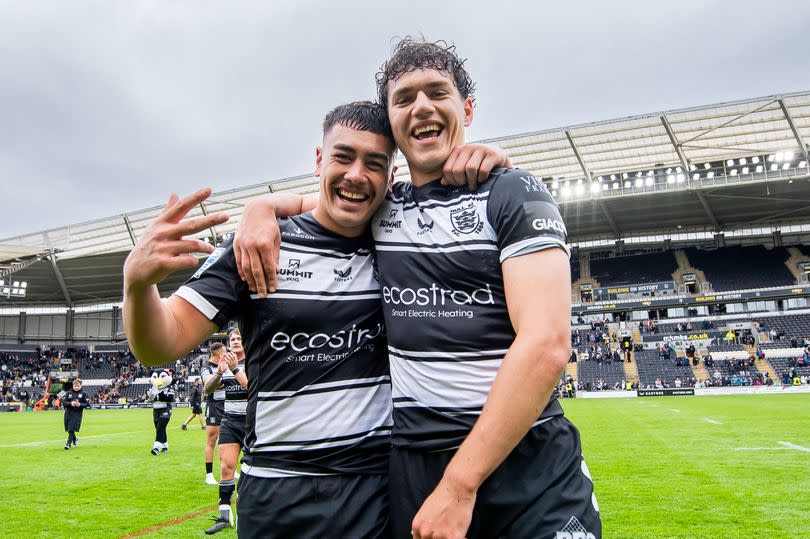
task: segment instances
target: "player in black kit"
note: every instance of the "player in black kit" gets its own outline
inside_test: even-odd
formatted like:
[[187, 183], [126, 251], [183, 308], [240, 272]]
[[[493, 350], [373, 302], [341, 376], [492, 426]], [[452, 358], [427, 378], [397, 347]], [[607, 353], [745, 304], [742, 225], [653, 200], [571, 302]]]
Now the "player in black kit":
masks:
[[289, 220], [283, 224], [283, 286], [269, 299], [252, 293], [237, 275], [233, 251], [229, 240], [213, 252], [193, 277], [164, 304], [154, 285], [175, 269], [193, 266], [189, 251], [213, 251], [207, 243], [180, 239], [225, 220], [218, 214], [182, 220], [186, 213], [210, 195], [206, 189], [182, 201], [173, 196], [167, 209], [146, 231], [125, 264], [124, 318], [130, 344], [136, 356], [159, 364], [192, 348], [229, 320], [236, 318], [244, 335], [249, 380], [246, 449], [239, 488], [237, 529], [239, 537], [387, 537], [388, 505], [386, 473], [391, 425], [391, 398], [382, 319], [367, 222], [384, 197], [392, 174], [395, 151], [385, 114], [373, 103], [357, 103], [336, 108], [325, 119], [323, 147], [316, 150], [316, 169], [322, 183], [320, 203], [312, 212]]
[[[205, 483], [211, 485], [217, 485], [218, 483], [213, 474], [213, 460], [214, 450], [218, 442], [221, 424], [224, 414], [225, 393], [224, 389], [218, 388], [206, 395], [206, 408], [205, 412], [206, 420], [206, 444], [204, 452], [205, 466]], [[209, 350], [210, 356], [209, 361], [201, 370], [201, 377], [203, 384], [212, 378], [218, 371], [222, 359], [227, 352], [226, 348], [222, 343], [216, 342], [211, 345]]]
[[78, 438], [75, 434], [80, 431], [84, 409], [89, 407], [89, 404], [86, 392], [82, 391], [82, 380], [77, 378], [72, 381], [72, 389], [68, 391], [61, 400], [65, 411], [64, 418], [64, 427], [66, 432], [68, 432], [68, 437], [64, 449], [68, 451], [71, 447], [76, 447], [78, 443]]
[[230, 350], [220, 362], [217, 372], [206, 381], [205, 392], [211, 394], [221, 388], [225, 393], [224, 415], [219, 435], [220, 476], [219, 487], [219, 515], [214, 518], [214, 524], [207, 529], [205, 533], [211, 535], [234, 525], [230, 504], [235, 488], [235, 478], [240, 477], [235, 472], [240, 452], [245, 447], [247, 393], [248, 381], [244, 369], [245, 357], [240, 330], [234, 328], [229, 334]]
[[[565, 417], [552, 393], [570, 353], [570, 275], [566, 230], [558, 207], [542, 180], [525, 171], [496, 167], [477, 192], [446, 186], [439, 181], [452, 165], [473, 117], [473, 83], [451, 45], [403, 39], [377, 76], [379, 99], [386, 107], [398, 147], [407, 160], [412, 183], [396, 183], [372, 222], [388, 337], [394, 407], [390, 474], [393, 535], [398, 538], [457, 537], [480, 538], [601, 537], [601, 521], [590, 474], [583, 458], [578, 431]], [[235, 246], [241, 257], [240, 273], [247, 277], [276, 278], [265, 270], [273, 266], [273, 237], [277, 234], [265, 219], [250, 219], [251, 209], [246, 207], [237, 237], [250, 230], [249, 247]], [[262, 290], [264, 282], [251, 285]]]
[[198, 418], [202, 429], [206, 429], [203, 418], [202, 403], [202, 388], [203, 386], [201, 377], [195, 378], [195, 380], [189, 392], [189, 402], [191, 410], [191, 413], [181, 426], [181, 430], [187, 430], [187, 425], [196, 417]]

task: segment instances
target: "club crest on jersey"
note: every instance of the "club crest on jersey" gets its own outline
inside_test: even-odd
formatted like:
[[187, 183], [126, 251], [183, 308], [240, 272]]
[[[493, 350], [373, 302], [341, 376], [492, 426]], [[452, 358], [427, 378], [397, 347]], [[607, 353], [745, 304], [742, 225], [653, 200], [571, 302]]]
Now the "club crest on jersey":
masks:
[[464, 205], [451, 209], [450, 214], [451, 221], [453, 228], [453, 233], [457, 236], [464, 234], [471, 234], [480, 232], [483, 228], [484, 224], [480, 217], [474, 202], [471, 201]]
[[201, 267], [195, 272], [192, 278], [198, 278], [220, 258], [225, 251], [224, 248], [219, 247], [214, 250], [205, 261]]
[[333, 270], [336, 276], [335, 279], [336, 282], [344, 282], [349, 281], [352, 279], [351, 275], [352, 271], [352, 267], [350, 265], [346, 270], [341, 270], [334, 268]]

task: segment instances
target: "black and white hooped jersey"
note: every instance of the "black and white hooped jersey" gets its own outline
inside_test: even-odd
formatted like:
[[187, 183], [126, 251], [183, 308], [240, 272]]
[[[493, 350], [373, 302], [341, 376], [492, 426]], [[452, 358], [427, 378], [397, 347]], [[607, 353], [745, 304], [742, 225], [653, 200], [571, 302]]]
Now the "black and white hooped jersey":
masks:
[[[247, 403], [248, 393], [237, 380], [235, 375], [230, 370], [226, 370], [222, 375], [222, 382], [225, 395], [224, 411], [226, 416], [244, 419], [247, 412]], [[244, 363], [240, 362], [239, 367], [244, 369]]]
[[231, 242], [216, 250], [186, 284], [176, 292], [222, 328], [230, 319], [238, 319], [243, 338], [248, 381], [247, 432], [244, 470], [250, 475], [269, 477], [347, 473], [384, 473], [387, 469], [391, 424], [391, 390], [378, 279], [375, 272], [370, 233], [357, 238], [344, 238], [317, 224], [310, 212], [279, 222], [282, 237], [277, 291], [264, 299], [252, 294], [237, 273]]
[[[503, 359], [515, 337], [505, 299], [501, 263], [508, 258], [556, 246], [567, 251], [567, 232], [558, 208], [543, 182], [525, 171], [497, 168], [475, 193], [463, 187], [443, 187], [438, 180], [419, 187], [403, 182], [395, 184], [371, 224], [381, 280], [384, 313], [387, 327], [394, 408], [393, 444], [434, 451], [459, 447], [480, 414]], [[563, 414], [556, 399], [551, 400], [537, 421]]]
[[[218, 372], [218, 365], [214, 364], [209, 361], [201, 370], [200, 375], [204, 383], [210, 377], [214, 375]], [[220, 388], [209, 394], [206, 398], [207, 404], [210, 405], [215, 401], [221, 402], [225, 400], [226, 396], [224, 388]]]
[[176, 396], [173, 387], [161, 389], [154, 397], [153, 404], [153, 408], [157, 410], [170, 409], [174, 406], [172, 404], [175, 400]]

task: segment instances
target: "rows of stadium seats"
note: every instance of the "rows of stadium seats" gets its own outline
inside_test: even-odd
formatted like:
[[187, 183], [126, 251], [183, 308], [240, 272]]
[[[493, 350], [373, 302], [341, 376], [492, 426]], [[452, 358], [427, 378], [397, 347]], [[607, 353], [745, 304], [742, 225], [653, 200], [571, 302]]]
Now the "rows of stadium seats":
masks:
[[703, 271], [707, 279], [712, 285], [715, 291], [722, 291], [783, 286], [790, 286], [796, 282], [794, 277], [785, 264], [789, 254], [786, 248], [776, 248], [769, 250], [762, 246], [752, 246], [750, 247], [727, 247], [720, 250], [707, 251], [695, 248], [689, 248], [685, 250], [691, 265]]
[[611, 258], [593, 259], [590, 262], [592, 276], [602, 287], [627, 285], [667, 281], [671, 281], [673, 272], [677, 269], [677, 263], [671, 250], [659, 253]]
[[667, 382], [670, 386], [674, 385], [674, 379], [679, 378], [684, 382], [693, 377], [693, 373], [690, 367], [676, 366], [673, 360], [660, 360], [656, 350], [645, 350], [634, 353], [633, 359], [636, 363], [640, 382], [642, 387], [653, 386], [657, 378]]
[[591, 360], [589, 361], [580, 361], [577, 365], [577, 381], [592, 384], [601, 379], [607, 386], [611, 388], [618, 382], [622, 382], [625, 378], [624, 365], [620, 362], [612, 362], [608, 364], [599, 365], [597, 361]]
[[806, 338], [810, 337], [810, 314], [801, 314], [803, 315], [780, 316], [767, 318], [764, 325], [769, 329], [775, 329], [784, 333], [782, 340], [801, 337]]

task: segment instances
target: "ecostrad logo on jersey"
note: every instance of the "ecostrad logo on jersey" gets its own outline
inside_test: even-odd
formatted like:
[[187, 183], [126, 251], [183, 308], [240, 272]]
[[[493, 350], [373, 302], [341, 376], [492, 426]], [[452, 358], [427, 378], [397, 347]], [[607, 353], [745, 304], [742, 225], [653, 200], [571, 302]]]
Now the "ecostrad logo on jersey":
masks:
[[289, 348], [296, 352], [301, 352], [321, 348], [327, 346], [333, 349], [344, 348], [351, 348], [367, 340], [374, 339], [383, 333], [384, 325], [380, 323], [371, 328], [358, 328], [354, 323], [350, 329], [340, 331], [331, 335], [324, 333], [313, 333], [299, 332], [291, 335], [285, 332], [276, 332], [271, 339], [270, 344], [274, 350], [281, 351]]
[[383, 299], [385, 303], [397, 305], [437, 306], [452, 305], [475, 305], [494, 304], [494, 300], [490, 285], [470, 291], [446, 289], [439, 287], [435, 282], [426, 288], [415, 288], [383, 287]]

